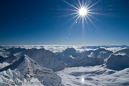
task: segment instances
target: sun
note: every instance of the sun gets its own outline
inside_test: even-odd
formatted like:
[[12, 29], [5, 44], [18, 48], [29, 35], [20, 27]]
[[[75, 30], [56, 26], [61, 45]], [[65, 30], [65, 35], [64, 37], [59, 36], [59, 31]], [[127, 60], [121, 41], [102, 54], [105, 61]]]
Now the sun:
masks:
[[84, 7], [81, 7], [78, 11], [79, 15], [84, 17], [85, 16], [88, 14], [88, 9]]
[[70, 11], [74, 12], [70, 14], [67, 15], [75, 15], [70, 19], [69, 20], [69, 21], [73, 19], [75, 19], [75, 20], [71, 26], [75, 23], [79, 21], [78, 20], [80, 21], [80, 19], [83, 25], [83, 27], [86, 23], [87, 25], [89, 20], [94, 26], [94, 24], [91, 18], [97, 19], [92, 15], [96, 14], [100, 14], [94, 11], [97, 9], [94, 8], [93, 10], [93, 6], [94, 6], [99, 2], [102, 0], [97, 0], [97, 2], [93, 3], [92, 4], [92, 0], [76, 0], [79, 1], [74, 3], [76, 4], [71, 4], [66, 1], [66, 0], [62, 0], [70, 6], [74, 8], [75, 9], [70, 9]]

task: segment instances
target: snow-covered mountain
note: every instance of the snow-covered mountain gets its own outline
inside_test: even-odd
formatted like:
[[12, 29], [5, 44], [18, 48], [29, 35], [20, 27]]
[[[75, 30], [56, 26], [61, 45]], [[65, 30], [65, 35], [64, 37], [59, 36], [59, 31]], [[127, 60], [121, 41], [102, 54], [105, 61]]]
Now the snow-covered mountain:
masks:
[[[125, 76], [129, 75], [127, 74], [129, 66], [129, 50], [128, 46], [85, 46], [73, 46], [75, 47], [69, 46], [53, 46], [46, 46], [48, 47], [42, 46], [21, 46], [17, 47], [13, 46], [14, 47], [8, 46], [4, 46], [0, 47], [0, 86], [9, 86], [7, 85], [16, 86], [64, 86], [62, 85], [69, 86], [99, 86], [128, 86], [129, 84], [128, 82], [129, 78]], [[81, 83], [79, 82], [81, 79]], [[118, 77], [116, 76], [121, 75]], [[100, 76], [100, 79], [96, 79], [99, 78]], [[102, 81], [104, 82], [99, 82]]]
[[109, 51], [103, 48], [98, 48], [100, 49], [95, 50], [90, 53], [89, 57], [96, 58], [103, 58], [104, 59], [110, 57], [108, 56], [114, 52], [110, 51]]
[[78, 52], [73, 48], [68, 48], [63, 51], [55, 54], [57, 55], [55, 57], [61, 61], [65, 62], [67, 65], [68, 66], [70, 66], [72, 63], [73, 65], [73, 63], [78, 56]]
[[63, 61], [59, 61], [59, 60], [55, 58], [55, 54], [52, 52], [48, 50], [43, 49], [45, 48], [40, 49], [36, 49], [32, 48], [34, 49], [30, 49], [24, 52], [24, 54], [28, 55], [29, 57], [38, 62], [38, 64], [42, 66], [43, 67], [49, 68], [55, 71], [61, 70], [62, 69], [66, 66], [64, 62]]
[[[30, 49], [20, 48], [16, 48], [12, 47], [14, 48], [5, 49], [6, 51], [10, 53], [8, 57], [6, 58], [4, 58], [0, 57], [0, 60], [3, 62], [7, 62], [11, 63], [18, 59], [18, 57], [23, 56], [25, 53], [27, 55], [34, 60], [37, 61], [40, 66], [52, 69], [53, 71], [57, 71], [63, 69], [66, 65], [63, 61], [59, 61], [59, 60], [55, 58], [55, 54], [52, 52], [48, 50], [43, 49], [45, 48], [38, 49], [34, 48]], [[60, 64], [60, 68], [59, 66]]]
[[89, 66], [102, 65], [104, 63], [104, 59], [102, 58], [95, 58], [87, 57], [88, 56], [81, 58], [83, 59], [76, 60], [76, 61], [73, 65], [73, 67], [80, 66]]
[[112, 52], [104, 49], [105, 48], [99, 48], [99, 49], [87, 51], [82, 52], [82, 56], [84, 57], [81, 58], [76, 60], [73, 66], [91, 66], [100, 65], [104, 64], [105, 59], [109, 57], [110, 54], [112, 54]]
[[107, 68], [108, 68], [116, 70], [121, 70], [129, 67], [129, 56], [125, 55], [120, 55], [112, 54], [107, 60], [106, 64]]
[[[0, 84], [4, 86], [5, 85], [10, 85], [8, 84], [15, 85], [23, 85], [27, 83], [27, 84], [30, 83], [30, 85], [34, 83], [37, 86], [37, 85], [40, 86], [44, 85], [47, 86], [64, 86], [61, 83], [61, 78], [54, 73], [51, 69], [44, 68], [38, 65], [38, 63], [27, 56], [20, 57], [24, 60], [21, 61], [20, 59], [18, 59], [22, 62], [16, 65], [19, 66], [14, 69], [15, 70], [10, 70], [10, 68], [7, 69], [7, 71], [4, 71], [0, 73]], [[9, 67], [11, 67], [10, 65]]]
[[116, 52], [115, 53], [115, 54], [122, 55], [128, 55], [129, 57], [129, 48], [125, 49], [123, 49]]

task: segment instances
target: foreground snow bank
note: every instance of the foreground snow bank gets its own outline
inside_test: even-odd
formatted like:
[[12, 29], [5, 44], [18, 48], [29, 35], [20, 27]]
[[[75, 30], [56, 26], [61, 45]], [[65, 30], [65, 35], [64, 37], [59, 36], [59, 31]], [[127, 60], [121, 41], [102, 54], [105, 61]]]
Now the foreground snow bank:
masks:
[[63, 70], [56, 73], [62, 78], [62, 83], [66, 86], [129, 86], [129, 68], [125, 69], [121, 71], [117, 71], [108, 69], [104, 67], [99, 66], [96, 66], [92, 67], [78, 67], [66, 68]]

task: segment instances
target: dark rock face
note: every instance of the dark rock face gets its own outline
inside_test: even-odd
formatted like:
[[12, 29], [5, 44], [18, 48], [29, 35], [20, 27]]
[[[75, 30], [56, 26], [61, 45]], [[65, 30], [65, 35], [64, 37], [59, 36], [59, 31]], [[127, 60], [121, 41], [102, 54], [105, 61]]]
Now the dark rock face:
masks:
[[104, 59], [100, 58], [93, 58], [89, 57], [85, 57], [80, 60], [76, 61], [76, 63], [72, 66], [76, 66], [74, 67], [79, 66], [91, 66], [100, 65], [104, 63]]
[[111, 55], [108, 59], [106, 63], [107, 68], [113, 69], [116, 70], [121, 70], [129, 67], [129, 56], [125, 55]]
[[12, 55], [6, 58], [1, 56], [0, 57], [0, 63], [5, 62], [12, 63], [18, 58], [16, 56]]
[[2, 69], [0, 69], [0, 72], [3, 71], [10, 69], [13, 70], [17, 68], [24, 60], [24, 56], [21, 56], [23, 57], [19, 57], [21, 58], [10, 65]]
[[128, 49], [123, 49], [119, 51], [118, 51], [114, 54], [123, 54], [121, 53], [128, 55], [129, 57], [129, 49], [127, 48]]

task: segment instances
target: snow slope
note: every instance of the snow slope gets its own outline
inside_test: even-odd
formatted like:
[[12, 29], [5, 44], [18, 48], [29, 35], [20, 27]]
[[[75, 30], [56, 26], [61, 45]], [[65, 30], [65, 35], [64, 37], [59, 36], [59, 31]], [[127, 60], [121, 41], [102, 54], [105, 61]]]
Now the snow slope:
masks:
[[[43, 86], [41, 85], [50, 86], [64, 86], [61, 83], [61, 78], [54, 73], [51, 69], [44, 68], [38, 65], [39, 64], [27, 56], [22, 57], [23, 59], [23, 60], [20, 64], [16, 64], [19, 66], [15, 68], [17, 69], [12, 70], [8, 69], [7, 71], [0, 72], [0, 83], [2, 86], [7, 85], [23, 85], [27, 83], [29, 84], [30, 82], [30, 86], [32, 83], [33, 85], [36, 84], [36, 86]], [[10, 65], [9, 67], [11, 67]]]
[[[34, 48], [29, 49], [21, 48], [17, 48], [14, 47], [6, 49], [5, 50], [10, 53], [8, 57], [6, 58], [2, 57], [1, 55], [0, 58], [0, 64], [2, 62], [6, 62], [10, 63], [15, 62], [13, 61], [19, 59], [19, 57], [24, 55], [25, 54], [29, 56], [31, 58], [37, 62], [38, 62], [38, 63], [40, 66], [52, 69], [54, 71], [62, 70], [65, 66], [66, 68], [66, 64], [62, 61], [59, 61], [59, 60], [55, 58], [55, 53], [52, 52], [48, 50], [43, 49], [45, 48], [38, 49]], [[61, 67], [58, 66], [59, 64], [60, 66]]]
[[48, 50], [43, 49], [45, 48], [37, 49], [34, 48], [30, 49], [24, 52], [24, 54], [28, 55], [28, 56], [37, 62], [38, 62], [38, 63], [40, 66], [52, 69], [54, 71], [62, 70], [66, 65], [65, 64], [63, 61], [59, 61], [58, 59], [54, 58], [55, 56], [56, 55], [52, 52]]
[[73, 65], [74, 67], [79, 66], [91, 66], [100, 65], [104, 64], [105, 58], [106, 60], [109, 56], [109, 54], [110, 56], [113, 52], [106, 50], [103, 48], [99, 48], [99, 49], [87, 51], [82, 52], [82, 56], [84, 56], [79, 59], [77, 59]]
[[111, 70], [104, 67], [98, 66], [94, 66], [90, 67], [78, 67], [66, 68], [63, 70], [56, 73], [62, 78], [62, 83], [66, 86], [129, 86], [129, 68], [119, 71]]

